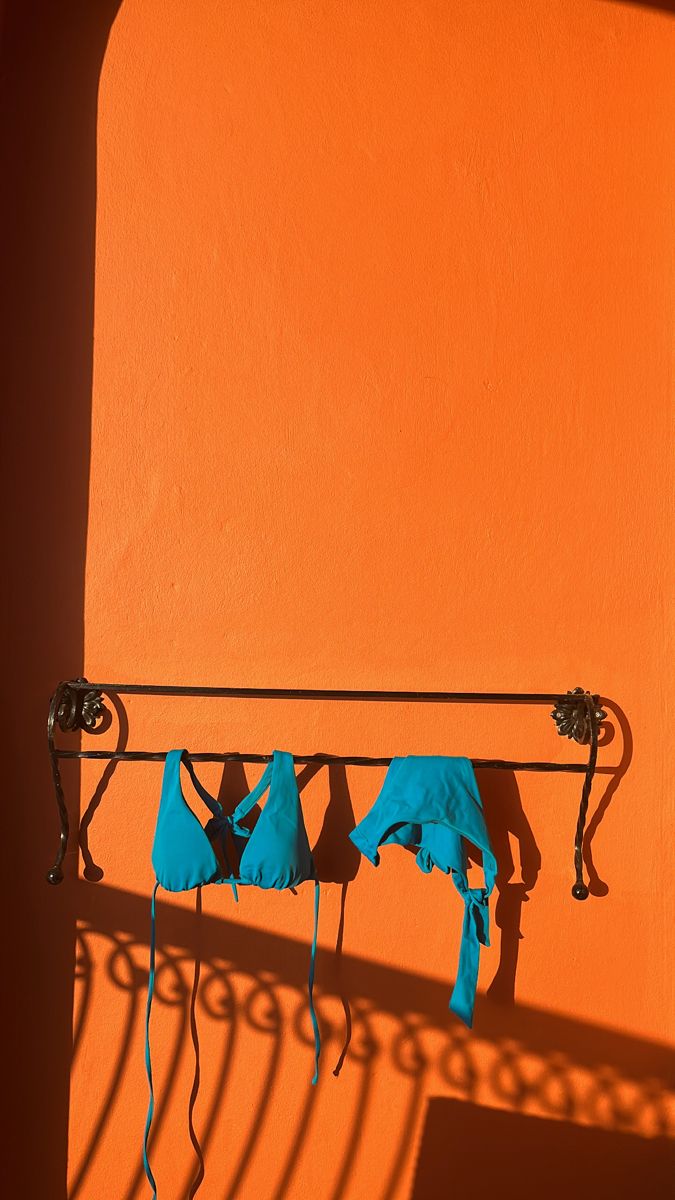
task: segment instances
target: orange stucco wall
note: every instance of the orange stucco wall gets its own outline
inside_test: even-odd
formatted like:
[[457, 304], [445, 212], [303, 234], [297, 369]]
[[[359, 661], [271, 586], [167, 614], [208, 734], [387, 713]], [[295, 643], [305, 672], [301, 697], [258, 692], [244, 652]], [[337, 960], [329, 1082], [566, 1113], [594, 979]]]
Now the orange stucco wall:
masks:
[[[321, 836], [322, 908], [317, 986], [325, 1037], [322, 1079], [313, 1092], [304, 985], [312, 896], [244, 894], [237, 910], [223, 888], [204, 894], [201, 920], [191, 897], [161, 898], [158, 922], [163, 967], [153, 1021], [160, 1117], [152, 1158], [165, 1200], [185, 1198], [194, 1159], [186, 1124], [193, 1069], [189, 1003], [195, 953], [202, 959], [196, 1011], [202, 1073], [193, 1119], [207, 1162], [200, 1198], [318, 1200], [446, 1195], [421, 1182], [430, 1165], [444, 1179], [443, 1136], [459, 1159], [490, 1109], [517, 1118], [518, 1166], [505, 1169], [504, 1188], [547, 1170], [538, 1134], [558, 1119], [563, 1151], [592, 1180], [636, 1146], [652, 1184], [662, 1168], [651, 1142], [664, 1133], [672, 1092], [672, 644], [673, 19], [666, 11], [608, 1], [329, 4], [124, 0], [110, 33], [98, 91], [93, 387], [84, 618], [84, 668], [88, 678], [241, 685], [548, 691], [582, 685], [606, 697], [609, 719], [592, 800], [591, 899], [578, 905], [570, 895], [579, 776], [480, 775], [503, 876], [492, 948], [482, 956], [476, 1029], [469, 1037], [446, 1011], [461, 927], [461, 906], [446, 878], [421, 876], [410, 856], [392, 849], [377, 872], [348, 853], [346, 833], [375, 797], [383, 772], [366, 768], [304, 776], [303, 802], [312, 842]], [[87, 834], [97, 882], [68, 879], [80, 929], [68, 1165], [72, 1197], [140, 1197], [139, 1150], [146, 1098], [141, 1045], [151, 877], [149, 854], [161, 775], [158, 764], [122, 764], [98, 787], [100, 765], [82, 769], [81, 807], [98, 802]], [[582, 760], [585, 752], [558, 739], [545, 710], [128, 699], [127, 747], [380, 754], [427, 753]], [[204, 766], [201, 777], [228, 800], [242, 794], [243, 773]], [[340, 1078], [333, 1077], [350, 1001], [353, 1038]], [[457, 1168], [463, 1187], [476, 1180], [476, 1158]], [[117, 721], [95, 745], [115, 744]]]

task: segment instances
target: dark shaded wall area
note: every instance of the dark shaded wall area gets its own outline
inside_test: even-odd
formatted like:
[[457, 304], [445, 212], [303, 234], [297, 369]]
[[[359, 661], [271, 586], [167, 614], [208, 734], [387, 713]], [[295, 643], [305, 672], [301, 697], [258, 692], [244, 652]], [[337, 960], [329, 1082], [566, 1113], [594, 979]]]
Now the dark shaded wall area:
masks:
[[[4, 306], [2, 319], [4, 512], [6, 523], [4, 602], [5, 657], [4, 722], [5, 929], [8, 936], [6, 991], [8, 1006], [4, 1055], [16, 1122], [6, 1148], [5, 1194], [59, 1198], [66, 1195], [67, 1116], [74, 952], [73, 888], [49, 889], [42, 872], [54, 854], [57, 830], [49, 798], [50, 782], [44, 739], [46, 702], [57, 679], [82, 669], [83, 605], [90, 435], [96, 181], [96, 107], [100, 67], [119, 0], [70, 0], [57, 4], [41, 0], [10, 0], [2, 6], [0, 92]], [[69, 794], [77, 798], [77, 779], [71, 772]]]

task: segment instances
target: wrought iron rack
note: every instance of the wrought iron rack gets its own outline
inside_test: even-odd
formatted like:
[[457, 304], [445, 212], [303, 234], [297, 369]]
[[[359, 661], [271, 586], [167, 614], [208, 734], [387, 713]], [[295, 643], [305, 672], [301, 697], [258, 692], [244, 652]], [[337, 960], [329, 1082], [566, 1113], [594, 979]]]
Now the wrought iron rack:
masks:
[[[481, 768], [552, 772], [579, 773], [584, 775], [574, 843], [575, 882], [571, 892], [576, 900], [585, 900], [589, 893], [583, 878], [582, 848], [586, 816], [597, 759], [599, 726], [607, 715], [600, 705], [600, 697], [579, 687], [565, 693], [437, 692], [171, 686], [163, 685], [92, 683], [83, 678], [60, 682], [51, 698], [48, 720], [48, 747], [60, 824], [59, 848], [54, 864], [47, 874], [48, 883], [59, 884], [63, 878], [62, 866], [69, 840], [69, 816], [65, 801], [59, 765], [60, 760], [163, 761], [168, 751], [112, 750], [68, 750], [55, 745], [55, 726], [64, 732], [96, 733], [108, 718], [103, 696], [128, 695], [381, 702], [554, 705], [551, 714], [559, 734], [589, 747], [587, 763], [566, 763], [542, 761], [515, 761], [496, 759], [472, 759], [474, 766]], [[296, 763], [386, 766], [392, 758], [312, 754], [294, 756]], [[271, 760], [270, 754], [227, 752], [223, 753], [190, 753], [192, 761], [265, 763]]]

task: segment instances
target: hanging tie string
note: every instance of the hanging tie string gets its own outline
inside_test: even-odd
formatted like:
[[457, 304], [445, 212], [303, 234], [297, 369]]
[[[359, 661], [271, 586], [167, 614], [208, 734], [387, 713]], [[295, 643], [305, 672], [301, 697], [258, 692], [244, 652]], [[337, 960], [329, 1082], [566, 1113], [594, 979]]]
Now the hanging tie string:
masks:
[[463, 897], [465, 906], [459, 962], [456, 980], [449, 1005], [450, 1009], [470, 1028], [472, 1027], [479, 966], [480, 946], [489, 946], [489, 888], [468, 888], [463, 881], [453, 876], [456, 887]]
[[227, 881], [231, 885], [235, 901], [238, 901], [238, 893], [235, 875], [230, 863], [228, 852], [228, 830], [232, 837], [236, 836], [246, 839], [250, 837], [252, 831], [244, 826], [231, 815], [226, 814], [221, 811], [209, 819], [205, 828], [206, 835], [212, 840], [219, 836], [225, 866], [227, 874]]
[[193, 1082], [188, 1107], [188, 1132], [197, 1159], [195, 1175], [190, 1185], [188, 1200], [193, 1200], [202, 1183], [205, 1173], [205, 1163], [202, 1149], [194, 1122], [194, 1114], [199, 1092], [201, 1077], [200, 1050], [197, 1022], [197, 1001], [201, 971], [201, 940], [199, 932], [201, 926], [202, 906], [202, 886], [196, 888], [195, 909], [197, 928], [197, 940], [195, 950], [193, 982], [190, 999], [189, 1014], [190, 1028], [194, 1054], [194, 1067]]
[[314, 921], [313, 936], [311, 948], [308, 982], [308, 991], [309, 1011], [314, 1033], [315, 1054], [314, 1071], [311, 1085], [316, 1085], [318, 1079], [319, 1061], [321, 1046], [320, 1030], [314, 1005], [313, 994], [318, 926], [320, 891], [319, 880], [314, 880]]
[[154, 1094], [150, 1047], [150, 1023], [155, 977], [156, 917], [156, 894], [160, 883], [156, 882], [153, 890], [151, 902], [151, 925], [149, 971], [145, 1026], [145, 1057], [146, 1073], [149, 1091], [149, 1097], [144, 1136], [143, 1145], [143, 1164], [145, 1173], [152, 1190], [153, 1200], [157, 1200], [157, 1186], [150, 1165], [148, 1155], [148, 1145], [150, 1132], [154, 1111]]

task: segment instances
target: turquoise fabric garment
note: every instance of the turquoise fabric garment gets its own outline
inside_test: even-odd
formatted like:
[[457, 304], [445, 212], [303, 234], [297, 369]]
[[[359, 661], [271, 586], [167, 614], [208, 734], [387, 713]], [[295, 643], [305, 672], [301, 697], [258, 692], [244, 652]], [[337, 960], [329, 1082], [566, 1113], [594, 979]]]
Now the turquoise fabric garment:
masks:
[[[484, 818], [482, 803], [471, 761], [463, 757], [409, 756], [392, 760], [381, 791], [372, 808], [350, 835], [352, 841], [376, 867], [380, 861], [379, 847], [388, 843], [417, 848], [416, 862], [423, 872], [430, 873], [434, 867], [451, 876], [465, 906], [458, 971], [449, 1006], [468, 1026], [472, 1026], [478, 972], [480, 945], [489, 946], [489, 897], [493, 889], [497, 868]], [[482, 851], [484, 887], [470, 889], [467, 874], [467, 842]]]
[[[157, 881], [168, 891], [183, 891], [208, 883], [230, 883], [236, 895], [236, 884], [253, 885], [267, 889], [285, 889], [315, 878], [315, 869], [305, 827], [297, 786], [292, 755], [286, 752], [275, 751], [259, 782], [230, 815], [224, 813], [221, 804], [210, 796], [198, 779], [188, 754], [183, 750], [171, 750], [166, 759], [160, 804], [152, 853], [152, 861]], [[181, 762], [187, 768], [196, 791], [212, 814], [204, 828], [187, 803], [182, 792], [180, 776]], [[269, 788], [270, 795], [252, 832], [242, 823]], [[230, 838], [239, 862], [238, 876], [233, 874], [229, 860]], [[227, 871], [223, 873], [212, 843], [219, 838]]]
[[[154, 1108], [154, 1096], [150, 1050], [150, 1019], [154, 989], [156, 893], [159, 885], [171, 892], [191, 890], [209, 884], [229, 884], [237, 901], [239, 885], [247, 885], [278, 890], [295, 887], [308, 880], [314, 881], [314, 923], [308, 981], [309, 1010], [314, 1033], [315, 1051], [313, 1085], [317, 1082], [320, 1051], [320, 1034], [313, 1001], [314, 974], [319, 910], [319, 885], [305, 827], [291, 753], [275, 751], [259, 782], [229, 815], [203, 787], [186, 750], [176, 749], [167, 753], [151, 860], [156, 878], [151, 911], [150, 967], [146, 1013], [146, 1071], [150, 1093], [143, 1147], [144, 1168], [154, 1196], [158, 1193], [148, 1157], [148, 1144]], [[181, 765], [185, 766], [197, 794], [211, 815], [204, 826], [184, 798], [181, 782]], [[269, 789], [269, 796], [253, 829], [242, 823]], [[218, 845], [221, 859], [213, 847]]]

